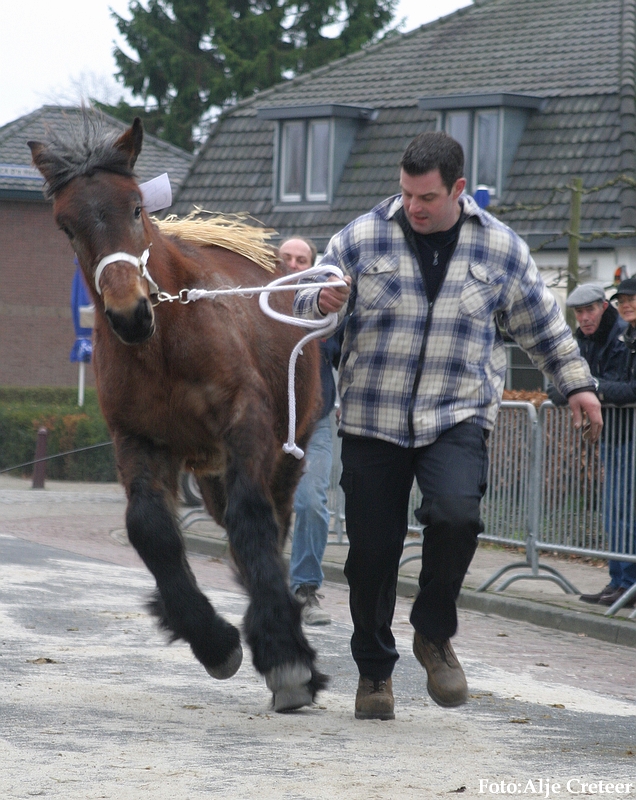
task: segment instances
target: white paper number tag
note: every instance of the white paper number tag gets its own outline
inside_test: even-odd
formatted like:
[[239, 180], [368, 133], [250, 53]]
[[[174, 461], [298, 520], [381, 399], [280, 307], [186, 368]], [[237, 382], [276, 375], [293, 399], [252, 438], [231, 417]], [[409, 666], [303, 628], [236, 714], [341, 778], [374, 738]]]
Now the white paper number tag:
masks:
[[172, 193], [168, 173], [164, 173], [149, 181], [139, 185], [142, 194], [145, 210], [150, 213], [167, 208], [172, 204]]

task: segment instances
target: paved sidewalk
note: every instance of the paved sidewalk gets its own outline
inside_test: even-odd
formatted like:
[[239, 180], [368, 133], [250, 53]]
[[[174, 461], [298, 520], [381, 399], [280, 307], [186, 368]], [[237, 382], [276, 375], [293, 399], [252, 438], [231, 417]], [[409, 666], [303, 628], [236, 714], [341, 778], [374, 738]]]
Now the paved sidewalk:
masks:
[[[517, 580], [502, 592], [495, 590], [509, 576], [522, 573], [532, 575], [529, 567], [523, 567], [525, 553], [484, 543], [479, 547], [466, 577], [459, 603], [461, 607], [588, 636], [636, 648], [636, 621], [633, 609], [623, 609], [612, 618], [604, 616], [606, 607], [586, 605], [578, 599], [578, 594], [567, 594], [554, 581], [533, 579]], [[45, 490], [31, 490], [31, 482], [0, 475], [0, 532], [61, 547], [73, 536], [75, 551], [99, 558], [114, 540], [131, 552], [129, 558], [137, 557], [128, 544], [124, 524], [125, 499], [122, 488], [116, 484], [94, 484], [47, 481]], [[187, 544], [191, 551], [217, 558], [227, 556], [227, 542], [224, 531], [205, 514], [183, 507], [181, 512]], [[608, 581], [607, 564], [600, 560], [597, 565], [543, 553], [538, 563], [554, 567], [580, 592], [596, 592]], [[326, 581], [344, 583], [343, 567], [347, 552], [346, 544], [339, 544], [331, 536], [323, 563]], [[403, 597], [413, 596], [417, 590], [418, 558], [405, 565], [401, 571], [398, 591]], [[522, 564], [519, 568], [506, 572], [486, 593], [474, 590], [501, 569], [511, 564]], [[77, 526], [70, 522], [83, 514], [88, 521], [78, 542]], [[406, 549], [407, 553], [418, 554], [417, 539], [408, 539], [414, 546]], [[42, 530], [42, 517], [47, 519], [46, 532]]]

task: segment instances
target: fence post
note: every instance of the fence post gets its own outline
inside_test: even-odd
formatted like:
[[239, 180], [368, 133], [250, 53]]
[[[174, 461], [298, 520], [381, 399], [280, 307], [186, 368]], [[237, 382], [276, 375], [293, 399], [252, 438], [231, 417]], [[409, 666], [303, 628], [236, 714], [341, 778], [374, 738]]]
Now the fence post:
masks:
[[[579, 256], [581, 213], [582, 179], [577, 177], [572, 180], [571, 192], [570, 219], [568, 238], [568, 269], [567, 292], [568, 296], [576, 288], [579, 282]], [[573, 308], [567, 308], [566, 315], [567, 322], [573, 332], [576, 330], [577, 325]]]
[[40, 427], [37, 434], [35, 457], [36, 462], [34, 465], [32, 484], [32, 489], [43, 489], [45, 483], [46, 463], [45, 459], [46, 455], [48, 430], [44, 427]]
[[543, 433], [543, 426], [540, 419], [541, 411], [533, 407], [534, 413], [530, 415], [531, 429], [531, 437], [529, 465], [529, 481], [528, 524], [526, 546], [526, 559], [531, 568], [533, 575], [538, 575], [539, 571], [537, 546], [541, 516], [542, 481]]

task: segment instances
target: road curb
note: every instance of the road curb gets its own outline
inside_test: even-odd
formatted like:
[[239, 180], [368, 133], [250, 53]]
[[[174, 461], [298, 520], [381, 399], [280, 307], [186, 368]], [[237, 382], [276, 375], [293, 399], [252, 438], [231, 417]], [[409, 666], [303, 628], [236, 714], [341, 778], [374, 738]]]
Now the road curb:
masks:
[[[636, 625], [632, 622], [601, 617], [583, 612], [567, 610], [528, 600], [501, 596], [493, 593], [479, 592], [469, 589], [462, 589], [457, 604], [460, 608], [530, 623], [539, 626], [576, 634], [583, 634], [589, 637], [619, 645], [636, 648]], [[228, 545], [226, 541], [199, 535], [185, 530], [184, 535], [187, 549], [191, 552], [215, 558], [224, 558], [228, 552]], [[342, 564], [324, 561], [322, 566], [325, 580], [336, 583], [346, 584]], [[397, 593], [403, 597], [414, 597], [418, 590], [417, 579], [400, 576], [398, 580]]]

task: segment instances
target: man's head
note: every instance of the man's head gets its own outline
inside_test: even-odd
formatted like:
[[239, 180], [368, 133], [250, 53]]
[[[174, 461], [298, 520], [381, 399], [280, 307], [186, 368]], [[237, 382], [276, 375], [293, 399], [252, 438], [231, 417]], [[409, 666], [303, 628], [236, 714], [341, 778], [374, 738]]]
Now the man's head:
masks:
[[401, 159], [400, 183], [406, 216], [412, 228], [418, 233], [427, 234], [448, 230], [458, 221], [461, 210], [457, 200], [465, 188], [466, 182], [463, 176], [464, 158], [461, 145], [444, 132], [426, 132], [419, 135], [408, 145]]
[[587, 336], [594, 334], [598, 329], [603, 315], [608, 306], [603, 287], [599, 284], [589, 283], [577, 287], [566, 299], [566, 307], [573, 308], [577, 323], [582, 333]]
[[316, 257], [317, 251], [316, 245], [309, 239], [298, 237], [293, 237], [283, 240], [279, 248], [279, 254], [289, 272], [299, 272], [313, 266]]

